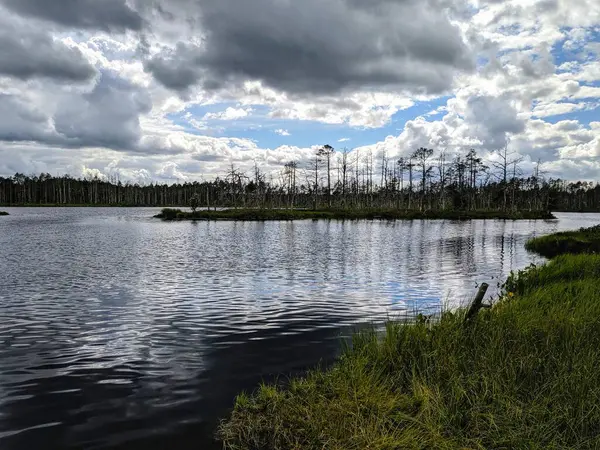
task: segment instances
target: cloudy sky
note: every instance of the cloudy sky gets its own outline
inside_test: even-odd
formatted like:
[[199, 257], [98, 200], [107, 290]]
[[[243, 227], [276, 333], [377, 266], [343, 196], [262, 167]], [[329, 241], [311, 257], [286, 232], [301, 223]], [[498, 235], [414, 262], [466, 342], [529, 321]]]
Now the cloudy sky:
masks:
[[522, 167], [526, 174], [539, 159], [547, 176], [588, 180], [600, 180], [600, 2], [594, 0], [83, 0], [0, 0], [0, 176], [17, 172], [109, 176], [140, 182], [208, 179], [223, 173], [232, 164], [245, 170], [256, 163], [274, 173], [288, 160], [306, 161], [317, 146], [325, 144], [398, 157], [424, 146], [453, 153], [475, 148], [491, 160], [495, 151], [507, 145], [525, 158]]

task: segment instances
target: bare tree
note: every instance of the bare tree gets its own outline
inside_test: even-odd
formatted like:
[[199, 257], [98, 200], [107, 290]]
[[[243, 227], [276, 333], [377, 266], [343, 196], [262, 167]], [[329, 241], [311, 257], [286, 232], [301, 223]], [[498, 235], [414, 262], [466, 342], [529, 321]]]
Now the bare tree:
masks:
[[400, 186], [400, 193], [397, 207], [400, 208], [404, 203], [403, 194], [404, 196], [404, 176], [405, 172], [408, 168], [408, 160], [402, 156], [397, 162], [399, 176]]
[[411, 156], [408, 160], [406, 167], [408, 169], [409, 173], [409, 186], [408, 205], [408, 209], [411, 209], [412, 205], [413, 185], [413, 169], [415, 165], [413, 162], [413, 159], [412, 154]]
[[341, 173], [342, 199], [345, 206], [346, 201], [346, 197], [348, 181], [349, 165], [348, 157], [349, 149], [345, 147], [341, 152], [341, 160], [339, 165]]
[[317, 210], [318, 195], [319, 181], [319, 177], [320, 157], [318, 151], [316, 155], [315, 155], [313, 168], [314, 172], [313, 185], [313, 210]]
[[296, 173], [298, 165], [296, 161], [291, 161], [285, 164], [285, 172], [287, 180], [288, 187], [289, 203], [289, 208], [292, 209], [294, 208], [294, 203], [296, 191]]
[[509, 185], [509, 172], [511, 167], [513, 167], [514, 176], [516, 176], [517, 166], [524, 159], [514, 151], [509, 151], [508, 149], [510, 141], [507, 139], [506, 145], [495, 153], [499, 157], [499, 161], [494, 161], [493, 165], [499, 172], [497, 176], [503, 186], [503, 210], [507, 210], [508, 196], [508, 192], [511, 187]]
[[442, 150], [438, 158], [438, 173], [440, 185], [440, 207], [442, 210], [445, 209], [445, 196], [446, 178], [447, 174], [446, 169], [446, 154], [445, 150]]
[[328, 206], [330, 209], [332, 205], [331, 198], [331, 157], [335, 152], [334, 148], [329, 145], [326, 145], [319, 149], [317, 155], [325, 160], [326, 164], [327, 176], [327, 198]]
[[381, 169], [381, 176], [380, 187], [387, 187], [387, 159], [386, 150], [384, 149], [382, 150]]
[[422, 147], [414, 152], [412, 156], [416, 161], [416, 166], [421, 169], [421, 183], [422, 183], [421, 187], [422, 191], [421, 198], [420, 209], [423, 210], [424, 204], [427, 188], [427, 180], [432, 171], [433, 167], [429, 165], [428, 161], [433, 155], [433, 149], [429, 149]]

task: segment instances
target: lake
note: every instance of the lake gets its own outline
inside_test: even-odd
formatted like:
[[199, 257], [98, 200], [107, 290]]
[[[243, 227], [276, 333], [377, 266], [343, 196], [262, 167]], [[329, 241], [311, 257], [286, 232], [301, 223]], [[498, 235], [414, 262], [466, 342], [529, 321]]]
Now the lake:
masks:
[[163, 222], [151, 218], [158, 208], [4, 208], [12, 215], [0, 218], [0, 447], [4, 449], [99, 449], [220, 448], [211, 441], [216, 421], [230, 409], [236, 392], [253, 388], [259, 382], [331, 362], [339, 354], [342, 339], [358, 327], [421, 312], [430, 313], [468, 301], [476, 292], [478, 283], [489, 282], [493, 290], [512, 271], [543, 260], [525, 252], [524, 241], [533, 236], [598, 224], [600, 214], [558, 214], [558, 221], [448, 221], [350, 222], [322, 221], [274, 222]]

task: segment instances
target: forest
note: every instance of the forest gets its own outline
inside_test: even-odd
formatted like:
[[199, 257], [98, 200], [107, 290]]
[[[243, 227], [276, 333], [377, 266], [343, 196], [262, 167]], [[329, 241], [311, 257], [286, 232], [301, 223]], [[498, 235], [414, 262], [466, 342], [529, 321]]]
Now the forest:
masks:
[[192, 197], [202, 207], [262, 208], [267, 209], [295, 208], [314, 209], [395, 209], [425, 211], [459, 210], [464, 211], [600, 211], [600, 184], [589, 182], [573, 182], [545, 177], [537, 165], [532, 174], [524, 174], [520, 168], [522, 160], [506, 149], [498, 152], [494, 162], [486, 162], [473, 150], [449, 159], [446, 153], [424, 148], [417, 149], [408, 158], [390, 159], [384, 154], [375, 161], [372, 153], [364, 155], [346, 150], [336, 151], [327, 144], [316, 152], [311, 162], [300, 165], [297, 161], [289, 161], [275, 173], [266, 173], [256, 164], [250, 171], [244, 172], [232, 165], [227, 172], [211, 181], [168, 184], [153, 183], [145, 185], [121, 181], [116, 178], [76, 178], [65, 176], [15, 174], [10, 177], [0, 177], [0, 205], [9, 206], [188, 206]]

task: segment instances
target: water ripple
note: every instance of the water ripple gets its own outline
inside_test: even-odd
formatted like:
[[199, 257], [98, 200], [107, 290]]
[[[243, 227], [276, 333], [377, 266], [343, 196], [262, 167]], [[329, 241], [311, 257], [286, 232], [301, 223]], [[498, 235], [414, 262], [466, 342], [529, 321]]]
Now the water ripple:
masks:
[[477, 283], [504, 279], [512, 271], [539, 260], [523, 251], [523, 243], [533, 235], [599, 223], [600, 215], [561, 215], [559, 221], [504, 222], [500, 221], [456, 222], [352, 222], [320, 221], [249, 223], [218, 222], [166, 223], [147, 219], [157, 211], [152, 209], [63, 209], [13, 209], [0, 223], [0, 449], [133, 448], [210, 448], [214, 421], [227, 410], [235, 393], [281, 374], [296, 373], [314, 365], [332, 361], [340, 351], [340, 339], [356, 327], [457, 305], [474, 295]]

